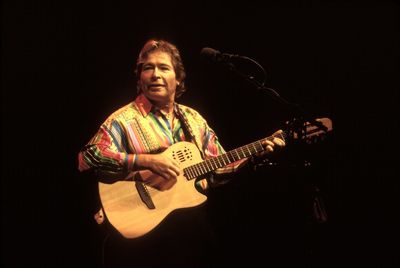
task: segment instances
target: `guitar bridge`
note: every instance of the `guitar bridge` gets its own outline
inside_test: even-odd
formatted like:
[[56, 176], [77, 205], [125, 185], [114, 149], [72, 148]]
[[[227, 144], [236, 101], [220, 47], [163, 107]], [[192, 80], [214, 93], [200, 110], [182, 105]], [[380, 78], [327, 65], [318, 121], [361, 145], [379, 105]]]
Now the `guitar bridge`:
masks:
[[155, 206], [148, 191], [143, 183], [141, 182], [136, 181], [135, 184], [137, 190], [141, 199], [146, 205], [149, 209], [155, 209]]

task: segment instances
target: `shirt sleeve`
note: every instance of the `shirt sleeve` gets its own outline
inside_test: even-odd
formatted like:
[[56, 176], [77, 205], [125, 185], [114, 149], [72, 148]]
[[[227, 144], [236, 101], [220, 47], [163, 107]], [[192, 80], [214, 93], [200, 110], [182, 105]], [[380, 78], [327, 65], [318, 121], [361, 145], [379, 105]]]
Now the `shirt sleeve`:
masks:
[[126, 140], [124, 136], [123, 127], [115, 120], [108, 124], [103, 124], [95, 135], [79, 153], [78, 159], [79, 161], [79, 171], [94, 170], [106, 180], [114, 179], [119, 180], [132, 176], [136, 155], [127, 153], [125, 144], [124, 143]]

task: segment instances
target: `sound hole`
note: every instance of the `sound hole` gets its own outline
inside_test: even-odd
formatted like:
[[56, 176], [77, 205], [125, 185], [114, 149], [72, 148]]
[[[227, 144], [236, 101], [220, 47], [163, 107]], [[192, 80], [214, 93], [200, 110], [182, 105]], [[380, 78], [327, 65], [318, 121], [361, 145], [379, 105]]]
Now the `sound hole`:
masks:
[[182, 150], [174, 151], [172, 152], [172, 156], [173, 158], [181, 163], [182, 163], [188, 160], [189, 161], [193, 159], [193, 157], [192, 153], [188, 148], [184, 147]]

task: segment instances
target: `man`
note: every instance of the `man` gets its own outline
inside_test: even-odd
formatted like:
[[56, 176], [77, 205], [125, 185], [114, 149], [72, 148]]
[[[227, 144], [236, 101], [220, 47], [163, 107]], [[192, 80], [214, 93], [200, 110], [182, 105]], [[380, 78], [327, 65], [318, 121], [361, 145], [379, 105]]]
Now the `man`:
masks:
[[[93, 170], [100, 181], [111, 183], [116, 181], [129, 180], [140, 181], [145, 185], [163, 192], [171, 191], [183, 173], [177, 160], [163, 153], [168, 148], [180, 141], [189, 141], [196, 145], [202, 157], [208, 159], [220, 155], [225, 152], [213, 130], [208, 125], [205, 119], [192, 108], [176, 103], [176, 99], [186, 90], [184, 82], [186, 75], [179, 51], [173, 44], [163, 40], [148, 40], [142, 49], [138, 57], [136, 69], [138, 96], [134, 101], [114, 112], [101, 126], [98, 132], [83, 149], [79, 155], [79, 167], [80, 171]], [[177, 231], [184, 240], [176, 239], [179, 235], [171, 237], [169, 229], [160, 228], [150, 234], [150, 239], [142, 238], [136, 239], [136, 251], [128, 251], [135, 256], [134, 261], [139, 262], [139, 255], [148, 266], [151, 262], [158, 263], [151, 256], [159, 256], [161, 264], [179, 265], [179, 263], [190, 266], [189, 261], [207, 263], [211, 249], [208, 244], [203, 244], [207, 232], [198, 231], [191, 222], [185, 225], [185, 230], [179, 229]], [[200, 191], [205, 191], [210, 187], [224, 182], [222, 174], [234, 172], [248, 161], [247, 157], [210, 172], [210, 177], [196, 181], [196, 186]], [[276, 136], [272, 141], [267, 140], [263, 141], [264, 153], [273, 151], [275, 146], [285, 146], [284, 140], [278, 137], [280, 132]], [[179, 257], [171, 259], [172, 254], [165, 254], [174, 248], [170, 242], [162, 244], [162, 240], [178, 240], [173, 246], [178, 246]], [[183, 244], [190, 240], [190, 245], [194, 245], [194, 233], [200, 241], [201, 246], [188, 251], [189, 244]], [[150, 256], [148, 250], [144, 250], [145, 246], [152, 249]], [[129, 261], [123, 261], [118, 257], [121, 265]], [[121, 251], [125, 250], [128, 246], [121, 246]], [[160, 248], [156, 249], [155, 245], [159, 244]], [[188, 212], [183, 212], [182, 217]]]

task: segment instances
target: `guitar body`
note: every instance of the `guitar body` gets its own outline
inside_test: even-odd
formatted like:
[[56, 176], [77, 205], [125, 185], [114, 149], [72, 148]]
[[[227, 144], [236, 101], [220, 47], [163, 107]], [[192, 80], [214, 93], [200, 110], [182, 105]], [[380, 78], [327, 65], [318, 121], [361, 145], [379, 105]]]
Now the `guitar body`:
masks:
[[[139, 193], [135, 184], [144, 183], [132, 181], [120, 181], [110, 184], [103, 183], [99, 182], [99, 193], [103, 209], [109, 222], [126, 238], [137, 238], [149, 232], [153, 229], [169, 214], [176, 209], [192, 207], [199, 205], [205, 202], [207, 197], [197, 191], [194, 184], [196, 180], [189, 180], [181, 174], [174, 185], [170, 189], [163, 191], [158, 190], [149, 186], [145, 186], [155, 208], [149, 208], [143, 200]], [[181, 169], [203, 161], [197, 148], [194, 144], [187, 142], [180, 142], [173, 145], [163, 152], [164, 155], [177, 161], [180, 165]], [[157, 176], [148, 171], [146, 175], [153, 176]]]

